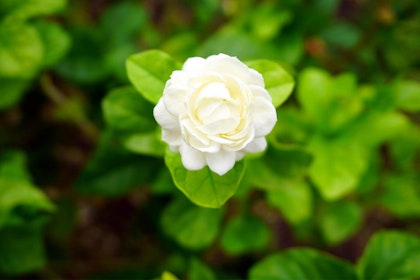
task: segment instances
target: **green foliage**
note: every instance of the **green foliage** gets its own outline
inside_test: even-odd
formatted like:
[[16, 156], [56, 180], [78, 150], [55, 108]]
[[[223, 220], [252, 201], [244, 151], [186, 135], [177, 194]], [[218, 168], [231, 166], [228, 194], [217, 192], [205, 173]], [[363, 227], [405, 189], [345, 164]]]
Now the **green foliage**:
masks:
[[217, 236], [223, 212], [222, 209], [210, 209], [196, 206], [184, 198], [179, 198], [170, 203], [165, 209], [161, 217], [161, 223], [165, 233], [175, 239], [183, 247], [191, 249], [200, 249], [209, 246]]
[[4, 15], [0, 14], [0, 59], [2, 62], [0, 66], [0, 80], [2, 80], [0, 88], [2, 93], [0, 99], [0, 110], [4, 108], [8, 108], [16, 104], [22, 97], [27, 84], [42, 70], [53, 65], [58, 62], [66, 52], [70, 43], [70, 39], [67, 34], [61, 27], [54, 23], [40, 20], [30, 21], [28, 20], [43, 15], [48, 15], [54, 13], [63, 9], [66, 4], [65, 0], [54, 1], [44, 0], [26, 0], [24, 1], [18, 1], [12, 5], [7, 3], [2, 7]]
[[153, 50], [133, 55], [128, 58], [126, 64], [128, 76], [131, 82], [134, 86], [146, 99], [154, 104], [156, 104], [161, 96], [166, 82], [170, 77], [171, 73], [178, 68], [179, 65], [167, 54], [157, 50]]
[[342, 261], [331, 256], [312, 249], [291, 249], [283, 252], [270, 255], [253, 266], [249, 273], [249, 278], [252, 279], [323, 279], [357, 279], [356, 274], [349, 263]]
[[253, 217], [242, 216], [233, 219], [228, 223], [221, 238], [221, 244], [224, 249], [227, 252], [231, 254], [237, 255], [263, 248], [267, 243], [269, 236], [269, 231], [265, 225], [258, 219]]
[[218, 208], [225, 204], [225, 203], [235, 192], [240, 182], [245, 170], [245, 166], [243, 161], [237, 162], [234, 167], [229, 172], [222, 176], [220, 176], [212, 172], [208, 167], [195, 171], [186, 170], [182, 163], [180, 155], [167, 150], [165, 154], [165, 162], [171, 173], [175, 184], [191, 201], [198, 205], [203, 207]]
[[381, 232], [375, 235], [369, 242], [364, 252], [357, 265], [358, 272], [360, 279], [412, 279], [420, 276], [420, 270], [418, 264], [420, 257], [420, 240], [417, 238], [408, 234], [395, 231], [389, 231], [387, 232]]
[[259, 60], [255, 61], [251, 61], [246, 64], [251, 68], [256, 70], [263, 75], [265, 86], [272, 98], [272, 102], [276, 108], [286, 101], [292, 92], [294, 85], [294, 81], [292, 77], [279, 65], [273, 62], [265, 60]]
[[[0, 0], [0, 278], [39, 279], [228, 279], [419, 279], [420, 248], [419, 229], [420, 207], [420, 82], [418, 66], [420, 62], [420, 25], [418, 13], [420, 2], [416, 0], [387, 1], [291, 0], [280, 1], [230, 0], [180, 1], [126, 0], [120, 1]], [[222, 178], [206, 168], [199, 171], [185, 171], [178, 154], [171, 152], [161, 138], [161, 130], [153, 117], [153, 110], [170, 75], [189, 57], [214, 55], [220, 52], [235, 56], [262, 74], [267, 89], [277, 109], [277, 124], [267, 137], [268, 145], [266, 152], [247, 156]]]
[[45, 257], [42, 239], [42, 227], [45, 223], [49, 215], [54, 209], [53, 205], [38, 188], [32, 185], [30, 176], [26, 168], [25, 156], [20, 152], [14, 151], [7, 153], [1, 154], [0, 161], [0, 257], [0, 274], [17, 275], [41, 268], [45, 265]]

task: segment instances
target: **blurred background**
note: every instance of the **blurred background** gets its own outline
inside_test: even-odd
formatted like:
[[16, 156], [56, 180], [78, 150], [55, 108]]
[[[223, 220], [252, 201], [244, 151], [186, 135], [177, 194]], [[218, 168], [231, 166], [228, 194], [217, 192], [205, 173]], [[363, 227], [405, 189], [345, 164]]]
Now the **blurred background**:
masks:
[[[416, 0], [288, 0], [280, 1], [234, 0], [174, 1], [152, 0], [137, 1], [85, 0], [0, 0], [0, 276], [22, 279], [150, 279], [160, 277], [163, 271], [169, 271], [181, 279], [246, 278], [249, 267], [270, 253], [296, 246], [310, 246], [353, 262], [359, 257], [372, 233], [385, 228], [394, 228], [420, 235], [420, 2]], [[182, 63], [189, 57], [226, 53], [245, 61], [264, 58], [278, 62], [295, 77], [297, 84], [294, 94], [279, 110], [279, 123], [271, 137], [270, 155], [262, 167], [256, 162], [254, 167], [270, 170], [246, 179], [235, 196], [220, 210], [201, 209], [191, 204], [173, 184], [161, 158], [139, 144], [127, 144], [126, 137], [133, 135], [133, 127], [120, 127], [109, 115], [108, 107], [126, 101], [114, 100], [112, 92], [122, 87], [127, 95], [132, 94], [125, 68], [125, 61], [129, 55], [148, 49], [161, 49]], [[328, 92], [326, 101], [312, 100], [319, 92]], [[337, 144], [328, 142], [338, 135], [344, 140]], [[151, 117], [152, 104], [147, 104], [147, 109]], [[133, 104], [145, 101], [134, 98]]]

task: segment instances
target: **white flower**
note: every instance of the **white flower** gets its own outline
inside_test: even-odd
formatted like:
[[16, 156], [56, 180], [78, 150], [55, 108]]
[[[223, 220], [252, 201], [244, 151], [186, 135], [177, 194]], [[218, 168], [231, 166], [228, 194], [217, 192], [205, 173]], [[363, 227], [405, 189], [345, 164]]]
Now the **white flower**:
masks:
[[156, 120], [162, 127], [162, 140], [168, 143], [172, 151], [181, 153], [182, 162], [186, 169], [193, 170], [198, 170], [208, 165], [211, 170], [219, 175], [223, 175], [233, 168], [235, 162], [242, 159], [247, 151], [253, 153], [263, 151], [267, 145], [265, 137], [273, 128], [277, 120], [276, 113], [270, 96], [264, 86], [264, 81], [262, 75], [253, 69], [249, 68], [237, 58], [222, 54], [210, 56], [206, 59], [198, 57], [189, 58], [184, 64], [182, 70], [174, 71], [165, 86], [163, 95], [154, 109], [154, 116]]

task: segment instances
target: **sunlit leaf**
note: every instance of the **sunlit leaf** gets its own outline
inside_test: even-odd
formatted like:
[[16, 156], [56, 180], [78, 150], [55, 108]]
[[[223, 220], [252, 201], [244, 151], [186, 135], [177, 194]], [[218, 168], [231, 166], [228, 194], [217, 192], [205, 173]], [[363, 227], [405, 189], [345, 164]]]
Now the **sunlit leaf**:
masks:
[[44, 53], [43, 43], [36, 29], [29, 25], [17, 24], [3, 24], [0, 24], [0, 75], [5, 77], [16, 78], [29, 78], [33, 76], [42, 64], [42, 60]]
[[272, 98], [273, 103], [275, 107], [277, 107], [284, 103], [291, 94], [294, 87], [294, 81], [291, 75], [283, 68], [278, 64], [274, 62], [266, 60], [257, 60], [245, 63], [250, 67], [256, 70], [262, 74], [265, 82], [265, 86]]
[[171, 74], [174, 70], [179, 69], [179, 65], [167, 54], [161, 51], [155, 50], [149, 50], [129, 57], [126, 62], [126, 67], [128, 76], [131, 82], [138, 91], [149, 101], [154, 104], [156, 104], [163, 93], [163, 91], [166, 81], [169, 80]]
[[200, 206], [214, 208], [220, 207], [234, 194], [242, 178], [245, 168], [243, 160], [236, 163], [233, 169], [224, 175], [220, 176], [210, 170], [207, 166], [200, 170], [194, 171], [186, 170], [182, 163], [180, 155], [167, 150], [165, 154], [165, 162], [171, 173], [175, 184], [191, 201]]
[[315, 137], [311, 141], [309, 148], [313, 152], [314, 158], [309, 170], [310, 178], [314, 181], [315, 185], [325, 199], [330, 200], [335, 200], [348, 194], [356, 188], [362, 175], [368, 166], [368, 159], [369, 153], [361, 144], [356, 142], [351, 139], [342, 139], [330, 140], [319, 137]]

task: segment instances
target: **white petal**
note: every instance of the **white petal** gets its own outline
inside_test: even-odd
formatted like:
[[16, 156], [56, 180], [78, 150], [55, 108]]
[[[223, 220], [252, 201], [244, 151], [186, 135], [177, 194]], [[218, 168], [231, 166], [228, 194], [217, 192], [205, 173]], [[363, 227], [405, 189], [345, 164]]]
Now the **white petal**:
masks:
[[166, 86], [164, 90], [164, 93], [163, 98], [166, 109], [167, 108], [168, 112], [175, 116], [178, 116], [181, 112], [185, 111], [185, 100], [188, 99], [189, 88], [183, 86], [177, 85], [169, 81]]
[[255, 137], [261, 137], [265, 136], [270, 133], [274, 126], [277, 121], [277, 116], [275, 108], [270, 99], [267, 98], [264, 93], [265, 89], [257, 90], [253, 88], [254, 98], [252, 103], [250, 109], [253, 119], [253, 123], [255, 130]]
[[201, 75], [205, 70], [206, 65], [208, 64], [206, 59], [199, 57], [192, 57], [188, 59], [187, 59], [183, 66], [182, 71], [185, 71], [189, 76], [193, 77], [199, 75]]
[[158, 102], [156, 106], [154, 108], [153, 113], [154, 117], [157, 122], [163, 129], [176, 130], [180, 130], [180, 128], [178, 118], [169, 113], [165, 106], [163, 99], [162, 97]]
[[265, 138], [263, 137], [259, 137], [261, 138], [256, 138], [245, 147], [244, 150], [246, 152], [254, 153], [261, 152], [267, 147], [267, 143]]
[[220, 73], [224, 73], [238, 78], [248, 84], [253, 84], [261, 86], [264, 86], [264, 81], [262, 75], [256, 71], [250, 68], [242, 62], [236, 57], [229, 56], [224, 54], [217, 55], [211, 56], [207, 59], [210, 65], [207, 68], [208, 71], [215, 71]]
[[186, 169], [191, 170], [198, 170], [204, 167], [206, 164], [203, 153], [198, 151], [194, 149], [189, 146], [184, 142], [181, 146], [180, 149], [181, 159], [183, 164]]
[[232, 169], [235, 163], [236, 159], [236, 154], [235, 152], [220, 150], [219, 152], [215, 153], [206, 153], [205, 156], [208, 165], [211, 170], [221, 176], [225, 174], [230, 170]]
[[162, 140], [172, 146], [177, 146], [181, 145], [182, 141], [182, 136], [179, 130], [174, 130], [162, 129]]

